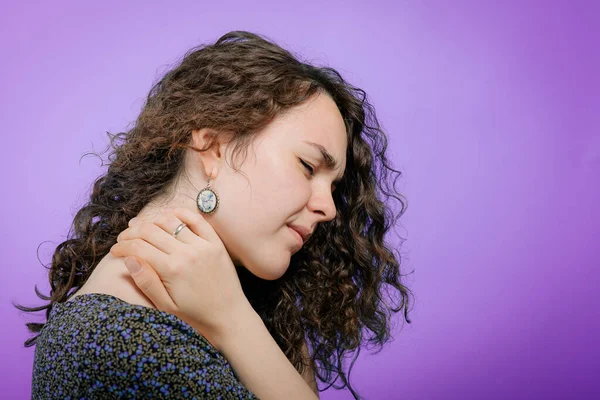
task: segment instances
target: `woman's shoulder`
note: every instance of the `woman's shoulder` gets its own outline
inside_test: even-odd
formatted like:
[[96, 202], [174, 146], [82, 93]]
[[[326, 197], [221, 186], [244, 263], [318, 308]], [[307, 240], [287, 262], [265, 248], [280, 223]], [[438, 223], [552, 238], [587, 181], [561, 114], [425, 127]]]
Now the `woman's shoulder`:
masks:
[[122, 346], [137, 347], [139, 342], [146, 343], [152, 342], [157, 345], [161, 343], [178, 344], [186, 344], [198, 346], [218, 359], [224, 359], [209, 342], [186, 322], [174, 315], [152, 308], [129, 303], [113, 295], [102, 293], [87, 293], [76, 296], [65, 302], [53, 304], [48, 320], [42, 331], [40, 336], [68, 341], [72, 346], [80, 342], [87, 342], [87, 339], [95, 339], [89, 345], [93, 347], [97, 341], [108, 342], [106, 348], [110, 348], [110, 342], [119, 342]]
[[[86, 391], [97, 393], [127, 394], [133, 390], [138, 396], [155, 395], [178, 395], [187, 390], [191, 393], [202, 391], [218, 390], [216, 385], [231, 393], [237, 392], [243, 397], [251, 395], [237, 380], [228, 362], [206, 339], [185, 322], [174, 315], [144, 306], [131, 304], [112, 295], [100, 293], [87, 293], [75, 297], [68, 301], [53, 304], [48, 320], [36, 342], [32, 390], [36, 393]], [[54, 382], [50, 389], [47, 382]]]

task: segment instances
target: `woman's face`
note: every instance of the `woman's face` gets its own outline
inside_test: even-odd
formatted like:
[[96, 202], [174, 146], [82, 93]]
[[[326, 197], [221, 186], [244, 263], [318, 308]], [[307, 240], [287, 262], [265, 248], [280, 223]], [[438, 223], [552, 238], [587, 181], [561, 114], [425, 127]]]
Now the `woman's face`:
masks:
[[[201, 214], [213, 227], [225, 245], [235, 265], [243, 266], [259, 278], [270, 280], [278, 279], [285, 273], [289, 265], [291, 255], [299, 249], [297, 235], [286, 225], [291, 224], [307, 227], [313, 233], [317, 224], [332, 220], [337, 212], [331, 193], [335, 188], [334, 181], [342, 176], [345, 169], [347, 140], [344, 122], [335, 102], [327, 95], [319, 94], [301, 105], [279, 116], [260, 132], [248, 150], [245, 160], [243, 151], [238, 173], [231, 168], [230, 148], [223, 144], [203, 153], [192, 152], [195, 165], [189, 167], [194, 172], [192, 178], [197, 191], [187, 193], [185, 206], [190, 206], [189, 197], [196, 198], [197, 192], [206, 186], [207, 178], [205, 171], [217, 175], [210, 182], [212, 189], [219, 195], [219, 206], [213, 214]], [[309, 142], [323, 147], [337, 162], [335, 169], [327, 169], [320, 150]], [[205, 139], [206, 130], [193, 132], [195, 147], [201, 147]], [[314, 169], [314, 175], [303, 165], [302, 160]]]

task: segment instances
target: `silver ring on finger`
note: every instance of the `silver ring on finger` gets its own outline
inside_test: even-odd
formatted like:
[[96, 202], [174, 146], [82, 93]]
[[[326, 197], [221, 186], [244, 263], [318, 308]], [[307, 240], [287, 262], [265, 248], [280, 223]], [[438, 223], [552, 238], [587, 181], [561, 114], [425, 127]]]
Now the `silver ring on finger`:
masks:
[[181, 230], [187, 226], [185, 223], [181, 223], [175, 230], [172, 235], [176, 238], [177, 238], [177, 236], [180, 232]]

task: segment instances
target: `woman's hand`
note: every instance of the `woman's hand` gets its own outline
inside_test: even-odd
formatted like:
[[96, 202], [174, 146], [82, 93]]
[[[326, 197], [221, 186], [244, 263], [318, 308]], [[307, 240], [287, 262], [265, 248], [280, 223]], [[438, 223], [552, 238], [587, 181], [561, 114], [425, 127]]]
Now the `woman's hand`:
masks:
[[[240, 312], [252, 309], [244, 294], [233, 263], [222, 241], [209, 223], [200, 214], [184, 208], [178, 208], [164, 212], [151, 221], [130, 221], [128, 228], [119, 234], [116, 243], [109, 252], [116, 257], [126, 257], [125, 262], [135, 283], [153, 303], [160, 310], [174, 314], [193, 326], [208, 339], [223, 332], [228, 327], [228, 321]], [[175, 238], [172, 233], [183, 221], [186, 225]], [[130, 268], [137, 258], [140, 268], [137, 272], [133, 272]]]

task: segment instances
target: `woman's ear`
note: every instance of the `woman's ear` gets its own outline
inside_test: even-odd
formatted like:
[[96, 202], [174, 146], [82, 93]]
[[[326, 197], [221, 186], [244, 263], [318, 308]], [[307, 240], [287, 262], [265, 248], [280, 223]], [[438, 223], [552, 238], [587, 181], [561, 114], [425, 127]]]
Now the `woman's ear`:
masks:
[[198, 149], [203, 151], [208, 150], [208, 146], [214, 145], [214, 141], [217, 140], [218, 136], [217, 132], [215, 130], [208, 128], [203, 128], [198, 130], [192, 130], [192, 143], [194, 147]]
[[218, 174], [220, 165], [224, 160], [223, 144], [221, 143], [222, 139], [216, 131], [208, 128], [204, 128], [202, 129], [192, 131], [192, 145], [200, 151], [193, 151], [195, 157], [197, 157], [198, 163], [202, 169], [205, 175], [214, 180]]

